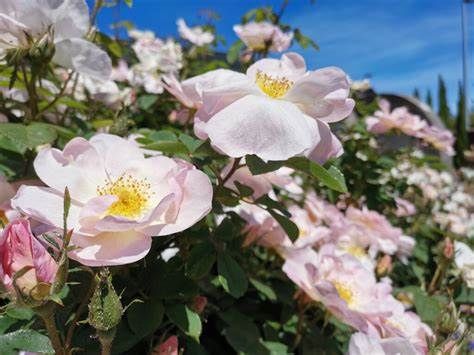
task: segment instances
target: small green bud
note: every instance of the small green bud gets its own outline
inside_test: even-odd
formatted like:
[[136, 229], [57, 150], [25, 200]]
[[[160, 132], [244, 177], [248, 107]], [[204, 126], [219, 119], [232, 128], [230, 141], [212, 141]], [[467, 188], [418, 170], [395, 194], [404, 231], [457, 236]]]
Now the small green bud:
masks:
[[123, 312], [123, 308], [119, 298], [112, 284], [112, 278], [108, 270], [109, 269], [102, 269], [98, 275], [96, 275], [96, 287], [89, 304], [89, 313], [88, 320], [91, 326], [97, 330], [102, 332], [106, 332], [114, 329], [120, 322]]

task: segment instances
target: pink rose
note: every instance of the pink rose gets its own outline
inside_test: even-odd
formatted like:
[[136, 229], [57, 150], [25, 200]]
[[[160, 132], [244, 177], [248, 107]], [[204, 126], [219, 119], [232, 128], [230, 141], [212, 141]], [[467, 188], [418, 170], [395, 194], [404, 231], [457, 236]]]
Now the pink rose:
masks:
[[250, 22], [243, 25], [235, 25], [233, 28], [236, 34], [248, 48], [250, 50], [264, 50], [268, 44], [270, 44], [269, 49], [271, 51], [282, 52], [288, 49], [293, 38], [293, 32], [283, 33], [279, 27], [269, 22]]
[[184, 20], [181, 18], [177, 20], [178, 31], [181, 37], [198, 46], [203, 46], [212, 43], [214, 40], [214, 36], [211, 32], [203, 30], [203, 28], [198, 26], [192, 28], [188, 27]]
[[[15, 295], [15, 287], [26, 296], [39, 296], [35, 292], [40, 290], [36, 288], [40, 283], [50, 285], [54, 282], [58, 266], [56, 262], [41, 243], [32, 234], [29, 222], [25, 219], [17, 219], [6, 226], [1, 235], [0, 240], [0, 281], [10, 294]], [[25, 272], [25, 273], [14, 281], [15, 275], [19, 272]]]
[[393, 337], [384, 339], [374, 336], [370, 336], [361, 332], [352, 334], [349, 344], [348, 355], [365, 355], [369, 354], [376, 355], [394, 354], [413, 355], [417, 355], [418, 353], [414, 347], [408, 340], [401, 337]]
[[415, 214], [416, 212], [416, 208], [410, 201], [397, 197], [395, 199], [397, 210], [396, 208], [395, 215], [398, 217], [402, 217], [411, 216]]
[[151, 236], [160, 236], [176, 233], [188, 228], [200, 220], [210, 211], [213, 191], [209, 177], [189, 163], [162, 156], [154, 156], [146, 158], [142, 150], [133, 142], [110, 134], [99, 134], [88, 140], [81, 138], [74, 138], [61, 150], [53, 148], [42, 150], [35, 159], [34, 166], [37, 174], [47, 187], [22, 186], [12, 201], [12, 206], [26, 215], [55, 228], [63, 228], [63, 194], [66, 186], [69, 190], [72, 201], [68, 218], [68, 228], [75, 230], [71, 242], [77, 248], [70, 252], [70, 257], [86, 265], [94, 266], [127, 264], [143, 258], [148, 252], [151, 246]]
[[341, 120], [351, 114], [355, 102], [349, 98], [349, 83], [346, 74], [338, 68], [330, 67], [314, 71], [307, 71], [304, 59], [296, 53], [287, 53], [280, 59], [262, 59], [250, 66], [245, 74], [230, 71], [212, 72], [214, 76], [226, 75], [226, 79], [202, 91], [202, 105], [197, 112], [194, 121], [194, 129], [197, 136], [202, 139], [209, 138], [212, 145], [218, 150], [232, 157], [240, 157], [253, 153], [264, 160], [285, 160], [291, 157], [304, 155], [320, 163], [343, 152], [338, 140], [331, 132], [327, 124]]
[[455, 141], [455, 137], [453, 135], [449, 130], [441, 128], [434, 126], [428, 126], [419, 132], [418, 136], [427, 143], [431, 145], [436, 149], [452, 157], [455, 153], [453, 146]]

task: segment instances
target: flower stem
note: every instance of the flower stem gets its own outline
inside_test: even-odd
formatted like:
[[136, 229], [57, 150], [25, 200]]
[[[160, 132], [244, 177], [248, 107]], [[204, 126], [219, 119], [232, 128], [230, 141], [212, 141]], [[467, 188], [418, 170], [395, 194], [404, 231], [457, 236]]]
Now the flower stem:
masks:
[[97, 333], [101, 346], [101, 355], [109, 355], [111, 354], [112, 344], [115, 336], [116, 330], [116, 328], [112, 328], [111, 330], [105, 331], [97, 331]]
[[53, 312], [45, 312], [40, 314], [41, 317], [44, 323], [54, 350], [56, 355], [64, 355], [64, 350], [59, 334], [59, 332], [56, 326]]
[[225, 177], [222, 178], [222, 185], [226, 183], [228, 179], [232, 176], [239, 167], [239, 164], [241, 160], [241, 158], [236, 158], [233, 163], [233, 164], [231, 168]]

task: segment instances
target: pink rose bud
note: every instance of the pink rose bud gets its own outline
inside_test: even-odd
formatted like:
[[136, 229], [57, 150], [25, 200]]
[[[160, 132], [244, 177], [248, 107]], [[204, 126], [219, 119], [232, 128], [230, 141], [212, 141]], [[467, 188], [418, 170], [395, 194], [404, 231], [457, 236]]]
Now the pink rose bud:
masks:
[[376, 267], [377, 275], [379, 275], [379, 276], [388, 274], [392, 269], [393, 268], [392, 264], [392, 260], [390, 255], [385, 255], [381, 258], [380, 258], [378, 262]]
[[177, 336], [171, 336], [165, 341], [159, 345], [158, 349], [153, 352], [153, 355], [178, 355], [178, 340]]
[[47, 251], [45, 247], [35, 238], [31, 231], [29, 221], [25, 219], [17, 219], [6, 226], [0, 237], [0, 281], [4, 287], [10, 294], [14, 295], [18, 292], [23, 295], [37, 300], [43, 298], [49, 293], [49, 289], [54, 281], [58, 268], [57, 263]]
[[194, 296], [193, 302], [191, 307], [196, 313], [201, 314], [204, 310], [208, 302], [206, 297], [204, 296], [196, 296], [195, 298]]
[[443, 255], [448, 259], [452, 259], [454, 255], [454, 245], [450, 238], [446, 238], [444, 242], [443, 249]]

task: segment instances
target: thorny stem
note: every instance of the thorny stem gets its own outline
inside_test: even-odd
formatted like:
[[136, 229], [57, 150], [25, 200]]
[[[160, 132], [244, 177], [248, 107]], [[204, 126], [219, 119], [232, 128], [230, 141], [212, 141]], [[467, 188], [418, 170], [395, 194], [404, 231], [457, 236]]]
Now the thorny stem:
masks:
[[227, 173], [225, 177], [222, 178], [222, 185], [224, 185], [228, 180], [235, 172], [239, 167], [239, 164], [242, 158], [236, 158], [234, 161], [232, 166], [228, 173]]
[[51, 342], [56, 355], [63, 355], [65, 354], [61, 339], [60, 340], [59, 332], [56, 325], [54, 315], [54, 307], [48, 307], [48, 308], [39, 312], [39, 314], [43, 321], [47, 330], [49, 338]]

